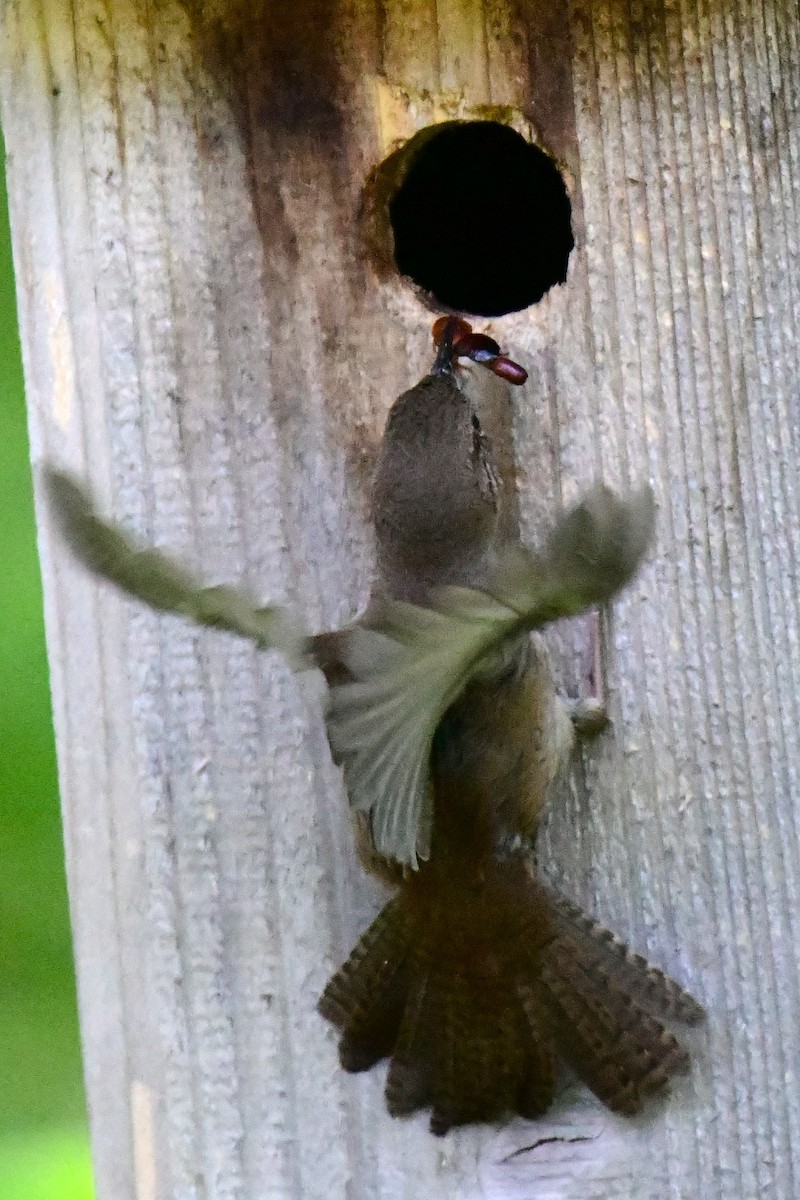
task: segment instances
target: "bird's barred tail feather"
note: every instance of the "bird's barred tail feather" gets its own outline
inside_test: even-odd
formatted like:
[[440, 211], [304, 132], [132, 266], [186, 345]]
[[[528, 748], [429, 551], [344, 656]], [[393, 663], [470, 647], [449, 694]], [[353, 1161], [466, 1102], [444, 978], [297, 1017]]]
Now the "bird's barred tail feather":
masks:
[[557, 1059], [564, 1060], [610, 1109], [627, 1115], [637, 1112], [649, 1097], [665, 1089], [671, 1074], [686, 1069], [689, 1057], [678, 1041], [642, 1004], [686, 1021], [697, 1021], [703, 1010], [683, 989], [570, 904], [530, 880], [528, 920], [508, 922], [496, 945], [462, 927], [469, 918], [456, 908], [444, 923], [404, 888], [382, 911], [325, 989], [318, 1010], [341, 1031], [340, 1054], [343, 1067], [354, 1072], [369, 1068], [382, 1056], [390, 1059], [386, 1090], [388, 1112], [398, 1116], [429, 1107], [431, 1131], [440, 1135], [457, 1125], [495, 1120], [509, 1112], [532, 1118], [544, 1113], [554, 1098]]
[[554, 920], [567, 936], [579, 944], [584, 962], [591, 965], [592, 973], [597, 980], [626, 991], [631, 998], [663, 1016], [689, 1024], [695, 1024], [703, 1018], [704, 1009], [683, 987], [630, 948], [608, 929], [585, 913], [580, 907], [560, 896], [552, 894], [553, 914]]

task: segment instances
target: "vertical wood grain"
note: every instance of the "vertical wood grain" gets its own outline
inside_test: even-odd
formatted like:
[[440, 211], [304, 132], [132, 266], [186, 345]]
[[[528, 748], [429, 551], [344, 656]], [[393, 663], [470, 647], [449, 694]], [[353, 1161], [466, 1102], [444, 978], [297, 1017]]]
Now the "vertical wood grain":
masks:
[[[363, 182], [395, 139], [440, 118], [510, 104], [563, 166], [572, 195], [576, 241], [567, 281], [533, 309], [485, 324], [530, 369], [530, 384], [512, 396], [521, 525], [528, 541], [598, 473], [617, 486], [649, 477], [659, 500], [658, 546], [641, 578], [616, 607], [606, 629], [614, 732], [584, 754], [552, 806], [540, 858], [546, 874], [691, 987], [709, 1007], [708, 1027], [691, 1036], [695, 1067], [668, 1103], [635, 1123], [612, 1117], [573, 1085], [544, 1120], [430, 1138], [424, 1117], [393, 1123], [382, 1108], [383, 1069], [353, 1080], [337, 1069], [334, 1034], [313, 1012], [318, 991], [382, 899], [355, 864], [340, 781], [326, 750], [318, 695], [298, 684], [276, 658], [142, 610], [90, 582], [51, 541], [44, 512], [40, 532], [85, 1059], [99, 1200], [480, 1200], [746, 1200], [797, 1195], [800, 857], [796, 801], [800, 756], [798, 418], [800, 50], [795, 10], [784, 0], [573, 0], [566, 11], [538, 0], [308, 0], [260, 6], [142, 0], [6, 0], [1, 10], [0, 82], [34, 464], [53, 457], [88, 478], [109, 512], [217, 581], [245, 578], [268, 600], [292, 600], [322, 629], [356, 613], [370, 589], [369, 479], [386, 410], [428, 364], [430, 312], [401, 280], [378, 278], [360, 241]], [[567, 627], [552, 640], [566, 683], [578, 679], [582, 629]]]

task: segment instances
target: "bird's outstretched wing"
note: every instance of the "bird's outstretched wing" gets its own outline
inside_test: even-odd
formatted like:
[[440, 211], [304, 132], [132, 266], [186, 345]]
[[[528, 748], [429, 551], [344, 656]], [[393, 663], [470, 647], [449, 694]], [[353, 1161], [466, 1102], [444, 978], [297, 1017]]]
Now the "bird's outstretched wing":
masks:
[[[449, 706], [506, 641], [547, 622], [606, 601], [632, 577], [649, 543], [653, 522], [653, 500], [649, 488], [623, 501], [600, 486], [558, 523], [542, 554], [534, 556], [518, 545], [505, 549], [484, 592], [465, 588], [443, 588], [430, 609], [389, 600], [370, 614], [370, 626], [354, 626], [336, 636], [336, 673], [331, 677], [330, 664], [319, 663], [333, 680], [327, 732], [335, 755], [342, 764], [351, 805], [370, 814], [377, 851], [410, 867], [429, 854], [432, 808], [429, 787], [429, 756], [434, 731]], [[51, 511], [68, 545], [89, 570], [156, 609], [183, 615], [198, 623], [241, 635], [263, 648], [277, 648], [295, 671], [314, 666], [328, 642], [310, 638], [293, 612], [278, 606], [260, 607], [244, 589], [229, 586], [203, 587], [194, 575], [159, 551], [143, 547], [97, 514], [87, 493], [72, 477], [48, 467], [44, 474]]]
[[142, 547], [119, 528], [103, 520], [97, 513], [87, 492], [69, 475], [47, 467], [45, 481], [50, 510], [64, 538], [77, 558], [92, 572], [157, 610], [184, 615], [199, 624], [236, 633], [253, 641], [261, 648], [278, 649], [294, 669], [301, 670], [313, 666], [308, 635], [290, 610], [277, 606], [262, 607], [242, 588], [226, 586], [204, 587], [193, 575], [160, 551]]
[[648, 487], [623, 499], [599, 485], [559, 521], [541, 553], [536, 555], [515, 544], [502, 552], [485, 590], [450, 587], [437, 592], [430, 608], [386, 600], [370, 617], [369, 627], [355, 627], [341, 649], [350, 678], [332, 688], [327, 730], [334, 754], [343, 767], [348, 794], [354, 808], [370, 812], [376, 850], [387, 857], [414, 868], [429, 855], [432, 818], [429, 761], [434, 732], [446, 711], [474, 676], [491, 668], [492, 659], [507, 641], [546, 623], [606, 602], [633, 577], [650, 543], [654, 522], [654, 500]]

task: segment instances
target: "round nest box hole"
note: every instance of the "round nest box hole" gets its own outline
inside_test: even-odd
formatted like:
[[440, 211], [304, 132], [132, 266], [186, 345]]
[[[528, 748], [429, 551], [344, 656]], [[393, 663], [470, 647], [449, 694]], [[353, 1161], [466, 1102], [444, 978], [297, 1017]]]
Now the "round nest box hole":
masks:
[[564, 282], [574, 241], [571, 225], [571, 207], [564, 181], [553, 159], [509, 126], [493, 121], [464, 121], [429, 127], [416, 135], [398, 153], [402, 162], [399, 181], [387, 200], [396, 267], [445, 308], [482, 316], [496, 316], [527, 307], [539, 301], [554, 284]]

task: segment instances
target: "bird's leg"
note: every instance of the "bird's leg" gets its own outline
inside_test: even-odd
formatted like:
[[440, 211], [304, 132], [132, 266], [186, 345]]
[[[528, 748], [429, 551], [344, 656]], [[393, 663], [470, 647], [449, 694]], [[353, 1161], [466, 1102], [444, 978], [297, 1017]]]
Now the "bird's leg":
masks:
[[610, 723], [606, 705], [605, 669], [603, 649], [603, 628], [601, 615], [599, 609], [593, 609], [587, 614], [588, 644], [585, 658], [584, 677], [586, 685], [585, 694], [582, 698], [570, 702], [570, 713], [576, 735], [581, 739], [593, 738], [603, 731]]

